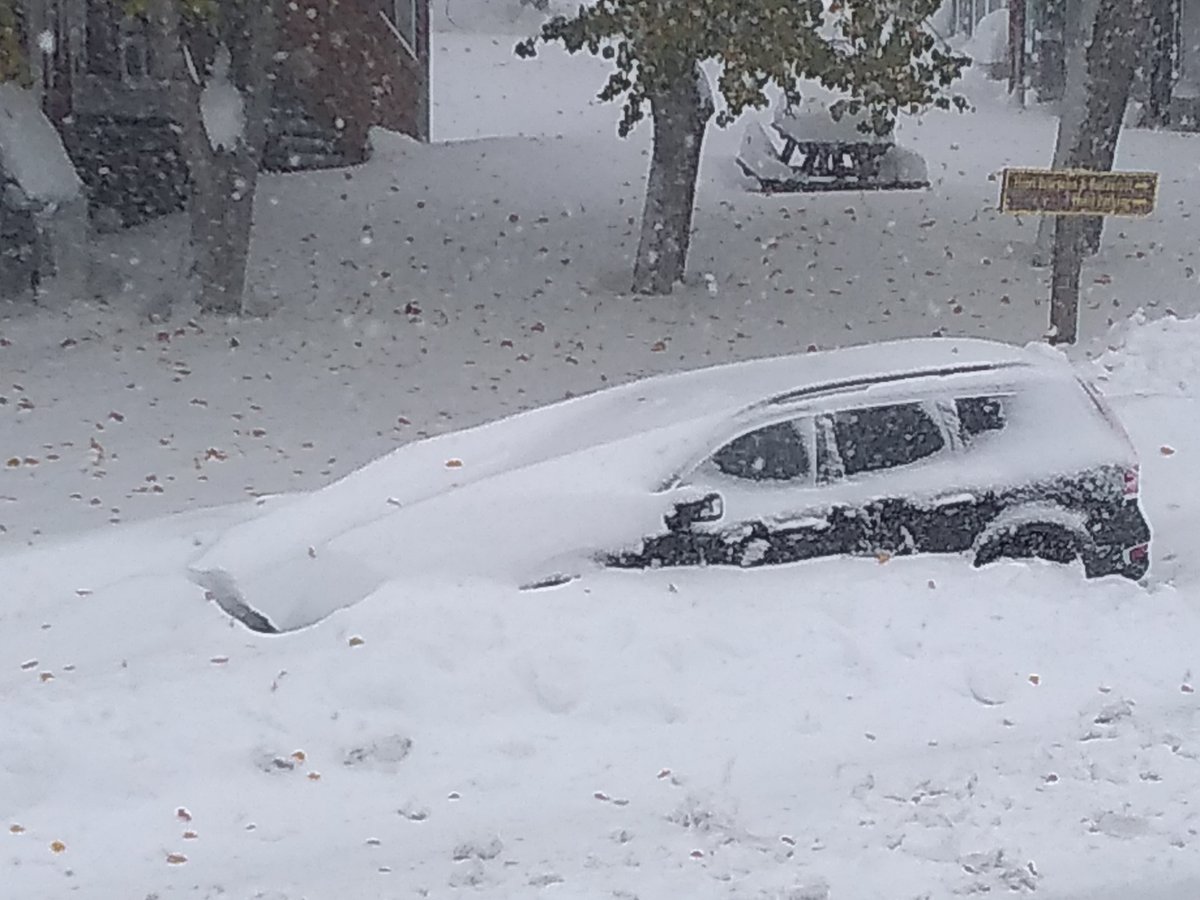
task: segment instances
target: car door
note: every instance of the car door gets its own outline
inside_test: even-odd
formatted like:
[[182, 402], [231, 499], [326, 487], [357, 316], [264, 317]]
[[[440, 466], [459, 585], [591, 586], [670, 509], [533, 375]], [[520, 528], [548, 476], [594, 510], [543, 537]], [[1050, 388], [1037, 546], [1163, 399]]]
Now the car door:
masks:
[[712, 563], [751, 566], [782, 563], [845, 552], [861, 544], [865, 534], [864, 525], [827, 500], [814, 475], [818, 441], [812, 417], [799, 417], [752, 428], [724, 443], [684, 478], [683, 487], [692, 495], [704, 498], [679, 505], [668, 521], [670, 533], [646, 548], [664, 563]]
[[907, 401], [870, 406], [857, 406], [834, 410], [817, 418], [816, 429], [829, 437], [819, 445], [826, 451], [818, 457], [818, 479], [828, 486], [830, 498], [862, 522], [866, 547], [873, 553], [891, 555], [932, 549], [931, 537], [946, 530], [934, 528], [934, 523], [972, 498], [944, 489], [937, 463], [951, 461], [960, 441], [935, 402]]
[[932, 552], [962, 552], [970, 549], [978, 536], [1001, 511], [1005, 502], [1001, 495], [1009, 492], [1004, 484], [1003, 447], [1009, 420], [1010, 392], [996, 391], [964, 394], [946, 402], [944, 408], [946, 422], [961, 450], [962, 464], [948, 468], [937, 493], [926, 506], [926, 517], [922, 525], [922, 549]]

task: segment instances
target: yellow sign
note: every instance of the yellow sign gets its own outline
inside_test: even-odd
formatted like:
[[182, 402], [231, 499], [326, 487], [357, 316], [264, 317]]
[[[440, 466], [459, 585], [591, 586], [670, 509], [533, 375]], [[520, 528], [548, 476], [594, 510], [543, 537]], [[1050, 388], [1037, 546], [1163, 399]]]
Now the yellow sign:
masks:
[[1158, 172], [1102, 172], [1081, 170], [1017, 169], [1004, 169], [1001, 191], [1000, 212], [1016, 214], [1092, 215], [1105, 216], [1146, 216], [1154, 211], [1158, 186]]

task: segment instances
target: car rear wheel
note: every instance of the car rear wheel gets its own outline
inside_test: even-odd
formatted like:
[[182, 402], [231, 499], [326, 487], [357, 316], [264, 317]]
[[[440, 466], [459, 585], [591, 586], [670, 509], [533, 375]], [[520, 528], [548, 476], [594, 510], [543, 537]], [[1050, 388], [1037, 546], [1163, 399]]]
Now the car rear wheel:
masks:
[[1050, 523], [1030, 523], [1003, 530], [990, 537], [976, 553], [974, 566], [979, 567], [1004, 559], [1040, 559], [1065, 564], [1079, 560], [1081, 556], [1078, 538], [1062, 526]]

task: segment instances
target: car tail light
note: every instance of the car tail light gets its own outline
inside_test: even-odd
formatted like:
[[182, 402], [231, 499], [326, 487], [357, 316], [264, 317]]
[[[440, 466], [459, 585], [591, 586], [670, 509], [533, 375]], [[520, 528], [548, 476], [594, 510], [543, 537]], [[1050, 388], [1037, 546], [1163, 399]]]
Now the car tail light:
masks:
[[1135, 497], [1139, 494], [1140, 486], [1140, 473], [1139, 466], [1136, 465], [1124, 470], [1124, 487], [1123, 492], [1126, 497]]

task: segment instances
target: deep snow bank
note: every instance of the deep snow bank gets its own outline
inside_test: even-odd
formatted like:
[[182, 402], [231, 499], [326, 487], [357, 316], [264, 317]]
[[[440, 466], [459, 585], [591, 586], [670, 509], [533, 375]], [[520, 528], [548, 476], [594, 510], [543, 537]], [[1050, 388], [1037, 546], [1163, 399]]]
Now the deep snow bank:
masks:
[[[1053, 565], [1003, 564], [977, 573], [956, 560], [824, 561], [777, 570], [611, 573], [549, 593], [523, 594], [482, 579], [424, 578], [386, 584], [367, 601], [302, 632], [277, 638], [249, 635], [203, 601], [180, 572], [195, 550], [249, 511], [232, 509], [101, 533], [38, 551], [1, 556], [0, 681], [6, 727], [0, 731], [0, 797], [4, 797], [5, 887], [14, 897], [111, 896], [188, 893], [258, 897], [533, 896], [547, 888], [568, 897], [887, 898], [1006, 892], [1075, 900], [1129, 883], [1146, 900], [1188, 900], [1200, 894], [1199, 820], [1190, 800], [1200, 789], [1200, 710], [1195, 689], [1195, 634], [1199, 632], [1194, 553], [1178, 559], [1173, 587], [1156, 572], [1147, 588], [1116, 579], [1091, 583]], [[1103, 364], [1143, 452], [1170, 430], [1172, 454], [1155, 453], [1144, 474], [1157, 543], [1170, 539], [1167, 504], [1188, 496], [1200, 427], [1190, 410], [1195, 322], [1137, 326]], [[1170, 528], [1196, 534], [1198, 504], [1182, 503]]]

